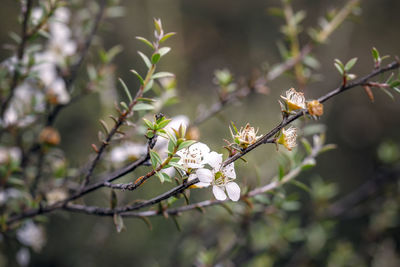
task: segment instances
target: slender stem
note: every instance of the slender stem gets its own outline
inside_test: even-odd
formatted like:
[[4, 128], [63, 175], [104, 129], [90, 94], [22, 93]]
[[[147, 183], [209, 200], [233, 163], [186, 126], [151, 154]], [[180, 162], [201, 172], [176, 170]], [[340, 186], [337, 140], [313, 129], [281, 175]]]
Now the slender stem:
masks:
[[0, 118], [3, 119], [6, 110], [10, 102], [14, 95], [15, 88], [17, 87], [21, 75], [20, 73], [20, 69], [25, 53], [25, 49], [28, 38], [27, 32], [28, 30], [28, 23], [32, 8], [33, 4], [33, 0], [27, 0], [25, 8], [24, 6], [24, 11], [21, 34], [21, 41], [18, 48], [17, 55], [17, 62], [14, 71], [10, 87], [10, 91], [8, 96], [2, 104], [0, 112]]
[[119, 116], [118, 120], [107, 136], [98, 150], [96, 156], [92, 162], [86, 175], [83, 183], [82, 188], [88, 185], [91, 177], [95, 168], [100, 160], [101, 157], [106, 148], [113, 137], [118, 131], [120, 127], [124, 124], [128, 116], [132, 116], [134, 112], [133, 108], [137, 103], [139, 98], [143, 96], [144, 87], [145, 88], [154, 73], [156, 67], [154, 63], [148, 71], [145, 79], [143, 83], [140, 87], [135, 97], [129, 105], [127, 110], [126, 110]]
[[177, 147], [175, 147], [173, 152], [155, 169], [152, 170], [146, 174], [136, 179], [135, 182], [127, 183], [123, 184], [119, 184], [105, 183], [104, 185], [105, 187], [109, 187], [114, 189], [125, 190], [133, 191], [134, 190], [140, 186], [148, 179], [153, 176], [158, 172], [162, 170], [171, 160], [176, 153], [177, 151]]
[[[83, 48], [80, 53], [79, 58], [74, 65], [70, 66], [69, 75], [65, 80], [67, 90], [71, 93], [72, 86], [78, 75], [80, 69], [88, 53], [90, 47], [95, 36], [97, 32], [101, 21], [104, 16], [106, 6], [107, 2], [106, 0], [100, 0], [100, 7], [95, 19], [92, 29], [85, 42]], [[53, 125], [56, 118], [60, 111], [67, 106], [71, 104], [71, 102], [66, 104], [58, 104], [50, 113], [47, 118], [46, 125], [49, 126]]]

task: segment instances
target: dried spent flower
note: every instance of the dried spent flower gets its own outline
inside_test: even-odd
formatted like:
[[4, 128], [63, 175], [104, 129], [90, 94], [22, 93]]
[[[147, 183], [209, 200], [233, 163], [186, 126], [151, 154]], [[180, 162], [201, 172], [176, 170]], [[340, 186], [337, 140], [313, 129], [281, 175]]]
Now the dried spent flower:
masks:
[[317, 100], [313, 100], [308, 102], [307, 103], [307, 108], [310, 115], [321, 116], [323, 115], [323, 104], [321, 103]]
[[235, 135], [233, 137], [236, 144], [243, 148], [247, 148], [250, 145], [254, 144], [262, 135], [258, 136], [257, 137], [258, 129], [256, 131], [253, 126], [252, 128], [248, 122], [245, 127], [241, 127], [240, 131]]
[[280, 137], [277, 141], [277, 143], [281, 144], [290, 151], [295, 147], [297, 146], [296, 140], [297, 138], [297, 130], [295, 127], [291, 127], [286, 130], [283, 127], [282, 132], [282, 133]]
[[293, 88], [292, 88], [286, 91], [286, 97], [281, 96], [281, 98], [285, 100], [290, 111], [301, 109], [305, 109], [306, 108], [305, 103], [305, 98], [303, 93], [299, 92], [298, 92]]

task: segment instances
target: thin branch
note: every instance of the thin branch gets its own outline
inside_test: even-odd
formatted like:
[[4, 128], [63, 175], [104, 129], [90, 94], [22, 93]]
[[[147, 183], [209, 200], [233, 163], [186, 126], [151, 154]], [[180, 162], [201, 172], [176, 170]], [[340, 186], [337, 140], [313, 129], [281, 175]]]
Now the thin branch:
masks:
[[15, 88], [17, 87], [20, 76], [20, 65], [23, 59], [25, 52], [26, 43], [28, 39], [27, 30], [28, 32], [28, 23], [32, 8], [33, 4], [33, 0], [28, 0], [25, 7], [23, 18], [21, 34], [21, 41], [18, 48], [17, 55], [17, 62], [14, 71], [13, 76], [10, 87], [10, 91], [8, 96], [2, 104], [0, 114], [0, 118], [3, 118], [6, 110], [10, 102], [14, 95]]
[[[79, 58], [74, 65], [70, 66], [69, 75], [65, 80], [67, 90], [71, 93], [72, 86], [78, 75], [80, 69], [88, 53], [90, 47], [95, 36], [97, 32], [101, 21], [104, 16], [107, 0], [100, 0], [100, 7], [95, 19], [92, 29], [85, 42], [82, 50], [81, 50]], [[50, 113], [47, 118], [46, 125], [49, 126], [53, 124], [57, 116], [62, 109], [70, 104], [72, 102], [65, 104], [58, 104]]]
[[[305, 114], [309, 114], [307, 110], [300, 110], [295, 114], [290, 116], [282, 120], [276, 127], [256, 141], [256, 142], [240, 152], [229, 158], [223, 162], [223, 167], [233, 162], [251, 151], [262, 144], [269, 143], [272, 141], [272, 137], [288, 124], [301, 117]], [[322, 103], [326, 101], [332, 97], [337, 95], [357, 86], [363, 85], [371, 78], [380, 74], [387, 72], [391, 70], [398, 69], [400, 65], [398, 61], [395, 61], [382, 68], [376, 69], [369, 74], [344, 86], [341, 86], [331, 91], [325, 95], [318, 98], [318, 101]]]

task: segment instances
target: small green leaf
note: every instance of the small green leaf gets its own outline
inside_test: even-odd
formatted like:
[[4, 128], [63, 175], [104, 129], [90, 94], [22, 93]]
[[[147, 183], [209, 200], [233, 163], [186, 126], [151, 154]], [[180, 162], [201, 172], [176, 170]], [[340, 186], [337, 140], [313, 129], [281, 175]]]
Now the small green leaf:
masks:
[[168, 151], [171, 155], [174, 151], [175, 146], [174, 143], [170, 140], [169, 140], [168, 145]]
[[149, 81], [145, 86], [143, 91], [144, 93], [152, 89], [154, 82], [154, 81], [155, 80], [151, 79]]
[[173, 162], [169, 162], [169, 165], [176, 168], [180, 169], [184, 171], [186, 171], [185, 168], [181, 165], [177, 163]]
[[148, 46], [154, 50], [155, 49], [153, 44], [148, 40], [145, 38], [138, 36], [135, 38], [141, 41]]
[[128, 105], [124, 102], [122, 102], [124, 101], [120, 102], [120, 104], [125, 110], [129, 110], [129, 109]]
[[164, 42], [171, 37], [177, 34], [175, 32], [171, 32], [166, 34], [162, 37], [164, 38], [161, 38], [159, 42], [160, 44]]
[[359, 58], [353, 58], [347, 62], [344, 68], [345, 71], [348, 72], [351, 70], [356, 63], [358, 59]]
[[168, 119], [164, 120], [159, 123], [158, 122], [157, 129], [161, 129], [168, 125], [171, 121], [171, 119]]
[[335, 63], [334, 64], [334, 65], [340, 74], [343, 76], [344, 72], [344, 71], [340, 65], [341, 64]]
[[152, 77], [154, 79], [162, 78], [167, 77], [174, 77], [176, 76], [172, 73], [168, 72], [157, 72], [159, 73], [155, 73]]
[[319, 154], [332, 150], [337, 148], [338, 147], [334, 144], [326, 144], [328, 145], [324, 145], [319, 152]]
[[139, 51], [138, 52], [138, 53], [142, 58], [148, 69], [150, 69], [152, 65], [149, 59], [146, 55]]
[[385, 88], [383, 87], [378, 87], [385, 93], [394, 101], [394, 97], [392, 93]]
[[106, 121], [100, 120], [99, 121], [102, 126], [104, 130], [107, 135], [109, 134], [109, 130], [107, 124], [104, 122]]
[[162, 163], [161, 159], [157, 152], [153, 150], [150, 150], [150, 157], [153, 168], [156, 169], [157, 165]]
[[166, 173], [162, 172], [161, 173], [164, 178], [164, 181], [168, 182], [172, 182], [172, 181], [171, 177]]
[[152, 122], [144, 118], [143, 119], [143, 120], [149, 129], [150, 129], [154, 130], [154, 126]]
[[291, 180], [291, 183], [296, 186], [305, 191], [309, 193], [311, 193], [311, 189], [305, 184], [299, 181], [295, 180]]
[[158, 50], [158, 51], [160, 55], [160, 57], [161, 57], [167, 54], [171, 49], [170, 47], [163, 47]]
[[129, 102], [130, 104], [132, 101], [132, 97], [130, 93], [128, 88], [124, 82], [121, 78], [119, 78], [119, 82], [120, 82], [127, 96], [128, 96]]
[[120, 233], [124, 228], [125, 230], [125, 228], [122, 216], [116, 213], [115, 213], [113, 217], [113, 220], [116, 227], [117, 232]]
[[136, 99], [138, 100], [136, 101], [141, 102], [152, 103], [156, 101], [156, 100], [149, 98], [140, 98], [142, 97]]
[[400, 88], [396, 87], [391, 88], [393, 89], [397, 92], [400, 93]]
[[235, 132], [236, 135], [238, 132], [238, 130], [233, 121], [231, 121], [231, 124]]
[[177, 140], [175, 135], [170, 133], [169, 131], [166, 131], [166, 133], [168, 137], [169, 140], [173, 142], [174, 146], [177, 146]]
[[180, 143], [177, 150], [179, 151], [180, 150], [190, 146], [195, 143], [197, 142], [193, 140], [188, 140], [186, 141], [182, 141], [184, 142]]
[[140, 103], [136, 104], [133, 108], [134, 111], [149, 110], [153, 110], [154, 108], [154, 106], [149, 104], [143, 103]]
[[380, 57], [379, 52], [374, 46], [372, 49], [372, 55], [374, 59], [376, 62], [380, 60]]
[[158, 33], [160, 33], [162, 31], [162, 27], [161, 20], [159, 19], [154, 18], [154, 25]]
[[392, 88], [396, 87], [400, 85], [400, 80], [396, 80], [394, 81], [393, 81], [388, 85]]
[[279, 165], [279, 180], [282, 180], [283, 176], [284, 178], [285, 172], [284, 167], [281, 165]]
[[157, 64], [159, 61], [161, 57], [162, 56], [158, 53], [154, 53], [151, 58], [151, 63], [153, 64]]
[[140, 74], [135, 70], [133, 69], [129, 71], [133, 72], [132, 73], [136, 75], [136, 76], [139, 80], [141, 85], [144, 85], [144, 81]]
[[301, 141], [307, 153], [307, 154], [311, 154], [312, 150], [311, 144], [309, 142], [306, 138], [302, 138]]
[[309, 158], [309, 159], [305, 161], [301, 167], [301, 170], [304, 170], [302, 171], [310, 169], [316, 165], [316, 163], [315, 159], [311, 158]]
[[164, 183], [165, 180], [163, 175], [161, 174], [163, 173], [157, 172], [156, 173], [156, 174], [159, 179], [161, 183]]

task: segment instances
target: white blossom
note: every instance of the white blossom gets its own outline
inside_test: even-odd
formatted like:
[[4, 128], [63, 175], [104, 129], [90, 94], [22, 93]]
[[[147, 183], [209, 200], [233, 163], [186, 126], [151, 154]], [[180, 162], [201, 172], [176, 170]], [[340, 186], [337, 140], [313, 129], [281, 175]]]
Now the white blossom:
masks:
[[213, 151], [207, 155], [207, 162], [212, 168], [212, 170], [207, 169], [203, 168], [197, 170], [196, 173], [189, 176], [189, 181], [197, 178], [201, 181], [195, 184], [196, 186], [201, 187], [206, 187], [212, 184], [213, 188], [212, 190], [216, 199], [221, 201], [226, 200], [227, 196], [234, 201], [238, 201], [240, 197], [240, 187], [232, 180], [236, 180], [236, 174], [234, 168], [234, 163], [231, 163], [224, 167], [222, 165], [222, 154], [219, 154]]
[[38, 252], [42, 249], [46, 242], [45, 233], [43, 228], [39, 226], [37, 226], [34, 222], [30, 221], [27, 221], [22, 227], [17, 230], [17, 234], [16, 235], [19, 242], [26, 246], [32, 247], [36, 252]]
[[125, 142], [115, 147], [110, 151], [109, 157], [110, 159], [113, 163], [122, 163], [128, 160], [135, 160], [147, 153], [147, 147], [146, 145], [132, 142]]
[[209, 147], [206, 145], [202, 143], [199, 142], [192, 145], [177, 152], [177, 155], [181, 157], [178, 163], [182, 166], [187, 170], [191, 169], [195, 169], [202, 168], [207, 162], [207, 157], [210, 151]]

